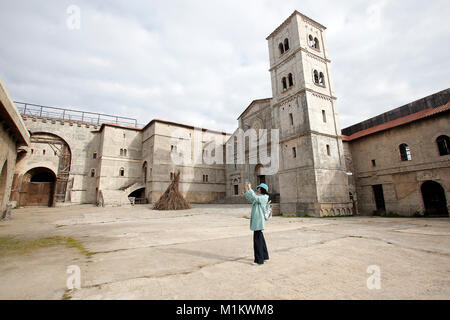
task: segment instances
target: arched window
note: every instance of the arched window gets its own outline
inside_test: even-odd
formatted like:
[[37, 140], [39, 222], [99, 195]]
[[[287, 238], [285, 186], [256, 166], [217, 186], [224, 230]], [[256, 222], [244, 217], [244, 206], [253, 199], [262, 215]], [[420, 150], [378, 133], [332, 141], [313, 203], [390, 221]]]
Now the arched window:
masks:
[[309, 39], [308, 43], [310, 47], [314, 47], [314, 40], [311, 34], [310, 36], [309, 34], [308, 41]]
[[317, 84], [319, 84], [319, 74], [317, 70], [314, 70], [313, 75], [314, 73], [314, 82]]
[[125, 173], [125, 171], [123, 167], [121, 168], [120, 168], [119, 172], [119, 176], [123, 177]]
[[289, 87], [293, 86], [293, 77], [292, 73], [289, 73], [288, 77]]
[[121, 147], [120, 152], [120, 156], [123, 156], [124, 152], [124, 151]]
[[95, 169], [91, 169], [91, 177], [95, 177]]
[[284, 41], [284, 50], [287, 51], [288, 51], [290, 47], [289, 46], [289, 40], [286, 38]]
[[320, 71], [319, 78], [319, 84], [324, 86], [325, 84], [324, 78], [324, 74], [321, 72]]
[[319, 42], [318, 38], [314, 38], [314, 48], [318, 50], [320, 50], [319, 43]]
[[436, 141], [437, 143], [440, 155], [441, 156], [449, 155], [450, 153], [450, 139], [448, 136], [444, 135], [439, 137], [438, 137]]
[[123, 151], [123, 155], [126, 156], [127, 156], [127, 149], [124, 149]]
[[284, 52], [284, 47], [282, 42], [281, 44], [280, 42], [279, 47], [280, 54], [283, 54]]
[[411, 161], [412, 159], [410, 149], [408, 145], [406, 144], [402, 144], [399, 146], [401, 158], [402, 161]]
[[282, 79], [283, 91], [286, 90], [287, 90], [287, 82], [286, 77], [283, 77]]

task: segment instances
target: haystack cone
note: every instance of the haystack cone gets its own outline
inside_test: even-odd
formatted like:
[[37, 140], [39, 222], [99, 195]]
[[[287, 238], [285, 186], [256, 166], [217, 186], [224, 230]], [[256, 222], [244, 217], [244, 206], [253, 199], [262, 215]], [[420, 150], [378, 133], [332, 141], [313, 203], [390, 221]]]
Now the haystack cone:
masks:
[[155, 204], [153, 209], [158, 210], [183, 210], [191, 208], [189, 203], [183, 196], [179, 191], [180, 172], [177, 172], [173, 180], [165, 192]]

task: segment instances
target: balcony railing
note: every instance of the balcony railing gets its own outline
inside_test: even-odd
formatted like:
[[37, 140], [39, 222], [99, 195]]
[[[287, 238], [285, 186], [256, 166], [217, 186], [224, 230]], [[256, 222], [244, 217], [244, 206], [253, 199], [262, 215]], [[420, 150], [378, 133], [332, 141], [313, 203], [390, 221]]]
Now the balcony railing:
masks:
[[112, 115], [90, 112], [69, 109], [45, 106], [21, 102], [14, 102], [20, 113], [25, 116], [38, 117], [53, 119], [63, 120], [86, 123], [96, 125], [100, 125], [104, 123], [110, 123], [122, 126], [129, 126], [138, 128], [142, 128], [143, 124], [138, 124], [136, 119]]

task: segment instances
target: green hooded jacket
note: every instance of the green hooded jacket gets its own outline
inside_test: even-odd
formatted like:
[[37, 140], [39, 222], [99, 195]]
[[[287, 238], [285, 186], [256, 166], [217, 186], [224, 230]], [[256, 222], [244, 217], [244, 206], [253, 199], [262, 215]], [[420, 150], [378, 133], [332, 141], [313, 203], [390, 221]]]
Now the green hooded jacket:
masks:
[[253, 231], [259, 231], [265, 229], [265, 218], [264, 214], [266, 210], [268, 202], [269, 196], [267, 195], [262, 195], [256, 194], [251, 188], [248, 192], [244, 192], [245, 197], [252, 202], [252, 208], [250, 222], [250, 229]]

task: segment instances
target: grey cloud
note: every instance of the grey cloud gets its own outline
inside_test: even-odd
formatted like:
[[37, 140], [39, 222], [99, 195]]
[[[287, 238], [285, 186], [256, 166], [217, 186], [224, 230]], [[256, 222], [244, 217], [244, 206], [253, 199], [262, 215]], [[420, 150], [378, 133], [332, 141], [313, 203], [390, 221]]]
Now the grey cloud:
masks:
[[[426, 4], [417, 0], [391, 1], [293, 1], [174, 1], [162, 2], [150, 1], [26, 1], [0, 2], [0, 33], [3, 43], [0, 53], [0, 74], [14, 99], [44, 104], [72, 107], [135, 117], [143, 124], [156, 117], [232, 132], [236, 126], [236, 118], [252, 100], [271, 96], [268, 53], [265, 37], [296, 9], [327, 26], [327, 35], [341, 123], [344, 127], [397, 106], [448, 87], [449, 69], [448, 57], [450, 25], [445, 15], [450, 7], [448, 1], [431, 1]], [[66, 27], [67, 7], [76, 3], [81, 9], [81, 30], [71, 31]]]

